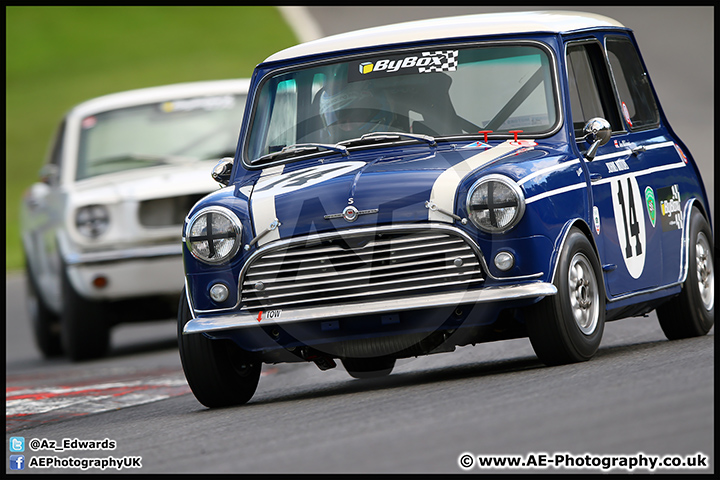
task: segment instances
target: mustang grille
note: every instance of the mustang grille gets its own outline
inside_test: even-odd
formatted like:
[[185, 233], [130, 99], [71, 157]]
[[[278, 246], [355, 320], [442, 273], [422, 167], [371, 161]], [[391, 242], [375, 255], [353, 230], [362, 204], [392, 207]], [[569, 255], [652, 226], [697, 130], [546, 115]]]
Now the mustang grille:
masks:
[[185, 217], [195, 203], [205, 196], [205, 194], [195, 194], [173, 197], [148, 200], [140, 202], [138, 213], [140, 224], [145, 227], [164, 227], [176, 225], [182, 225]]
[[483, 280], [479, 259], [474, 251], [462, 237], [452, 232], [439, 230], [377, 232], [338, 236], [323, 240], [311, 239], [278, 249], [271, 249], [251, 261], [241, 281], [241, 298], [244, 310], [296, 307], [300, 308], [404, 297], [411, 295], [463, 290]]

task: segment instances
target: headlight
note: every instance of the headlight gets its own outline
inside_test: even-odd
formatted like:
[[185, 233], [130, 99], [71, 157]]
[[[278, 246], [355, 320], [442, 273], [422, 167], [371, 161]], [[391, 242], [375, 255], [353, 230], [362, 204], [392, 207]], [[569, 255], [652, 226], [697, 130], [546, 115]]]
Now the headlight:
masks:
[[110, 220], [108, 211], [106, 207], [101, 205], [90, 205], [79, 208], [76, 212], [75, 223], [78, 231], [83, 235], [90, 238], [97, 238], [108, 230]]
[[190, 219], [186, 232], [186, 245], [193, 256], [203, 262], [213, 264], [225, 262], [234, 256], [240, 246], [242, 229], [240, 221], [234, 213], [223, 207], [213, 206], [202, 209]]
[[525, 200], [521, 189], [513, 180], [501, 175], [488, 175], [477, 181], [470, 189], [467, 199], [467, 207], [469, 218], [476, 227], [488, 233], [504, 233], [516, 225], [522, 217], [525, 209]]

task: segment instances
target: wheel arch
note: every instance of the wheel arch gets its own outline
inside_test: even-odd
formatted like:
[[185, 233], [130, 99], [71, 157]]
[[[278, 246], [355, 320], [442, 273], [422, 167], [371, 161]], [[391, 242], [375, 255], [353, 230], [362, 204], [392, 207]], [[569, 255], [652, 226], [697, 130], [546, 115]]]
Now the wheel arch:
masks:
[[680, 271], [678, 283], [684, 283], [687, 278], [689, 267], [689, 254], [691, 227], [691, 221], [693, 210], [697, 209], [707, 222], [710, 228], [710, 231], [713, 236], [710, 240], [710, 247], [714, 257], [714, 234], [710, 217], [709, 212], [705, 207], [701, 201], [697, 201], [697, 198], [692, 198], [687, 201], [683, 211], [683, 230], [681, 252]]
[[[549, 281], [554, 284], [559, 262], [560, 256], [570, 232], [574, 226], [577, 229], [587, 238], [591, 245], [598, 261], [602, 265], [597, 244], [591, 230], [590, 226], [581, 218], [575, 218], [567, 221], [561, 230], [561, 232], [556, 241], [551, 264], [551, 269], [552, 273]], [[602, 273], [600, 271], [602, 280], [604, 280]], [[604, 282], [603, 283], [603, 291], [607, 290], [604, 287]]]

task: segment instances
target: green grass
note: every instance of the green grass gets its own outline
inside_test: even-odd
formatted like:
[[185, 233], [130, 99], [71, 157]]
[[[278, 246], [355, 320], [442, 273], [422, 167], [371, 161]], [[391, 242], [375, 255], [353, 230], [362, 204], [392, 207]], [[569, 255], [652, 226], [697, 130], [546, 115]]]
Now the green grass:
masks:
[[272, 53], [295, 44], [297, 40], [275, 7], [14, 7], [6, 7], [6, 271], [20, 270], [23, 265], [19, 227], [19, 210], [22, 194], [36, 179], [53, 132], [64, 114], [77, 103], [100, 95], [137, 88], [189, 81], [250, 77], [255, 66]]

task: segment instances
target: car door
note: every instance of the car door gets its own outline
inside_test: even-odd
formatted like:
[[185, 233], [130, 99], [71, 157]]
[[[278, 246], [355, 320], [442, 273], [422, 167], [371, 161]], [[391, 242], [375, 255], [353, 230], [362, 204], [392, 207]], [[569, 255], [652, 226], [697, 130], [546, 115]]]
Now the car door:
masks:
[[612, 148], [631, 152], [640, 167], [637, 177], [642, 202], [647, 218], [648, 236], [658, 237], [661, 249], [649, 251], [648, 261], [662, 263], [662, 276], [658, 280], [658, 285], [666, 285], [676, 282], [679, 278], [681, 262], [683, 217], [681, 206], [681, 189], [678, 179], [681, 170], [687, 168], [687, 159], [662, 121], [657, 103], [646, 71], [634, 43], [627, 36], [609, 35], [605, 37], [606, 55], [615, 87], [616, 101], [620, 110], [625, 132], [613, 139]]
[[[577, 147], [582, 155], [589, 146], [584, 140], [582, 129], [587, 120], [600, 116], [610, 122], [612, 133], [610, 141], [599, 148], [594, 158], [586, 163], [590, 177], [592, 200], [592, 222], [601, 259], [607, 294], [612, 297], [657, 287], [663, 279], [662, 239], [656, 228], [656, 203], [650, 203], [648, 187], [654, 191], [657, 186], [652, 175], [657, 149], [649, 144], [655, 140], [651, 131], [658, 123], [647, 124], [632, 131], [627, 123], [628, 114], [621, 115], [621, 106], [617, 100], [603, 46], [597, 37], [570, 42], [565, 46], [570, 100]], [[626, 101], [624, 111], [630, 111]]]
[[60, 267], [58, 247], [56, 236], [58, 225], [62, 222], [61, 207], [60, 169], [64, 142], [66, 121], [63, 121], [56, 133], [46, 164], [42, 167], [39, 180], [28, 189], [24, 199], [23, 218], [24, 246], [28, 267], [32, 269], [32, 273], [43, 298], [52, 309], [59, 310], [61, 302], [60, 295]]

